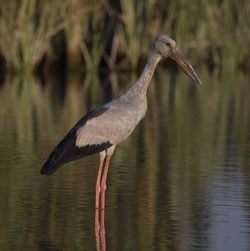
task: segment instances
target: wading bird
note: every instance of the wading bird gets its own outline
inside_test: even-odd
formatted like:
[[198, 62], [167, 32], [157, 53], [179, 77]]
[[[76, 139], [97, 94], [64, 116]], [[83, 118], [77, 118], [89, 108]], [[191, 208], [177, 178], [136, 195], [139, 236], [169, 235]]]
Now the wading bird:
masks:
[[41, 174], [51, 174], [61, 166], [69, 162], [92, 154], [99, 153], [100, 160], [98, 173], [96, 183], [96, 198], [95, 203], [96, 209], [100, 209], [100, 200], [101, 202], [101, 209], [105, 209], [105, 199], [106, 181], [111, 157], [117, 145], [126, 139], [132, 132], [141, 119], [144, 117], [147, 109], [147, 96], [146, 98], [147, 89], [154, 73], [156, 66], [163, 57], [167, 58], [169, 57], [176, 61], [182, 70], [194, 81], [201, 85], [200, 80], [193, 68], [176, 46], [176, 42], [172, 39], [166, 36], [159, 36], [153, 43], [150, 48], [147, 63], [142, 73], [137, 81], [133, 83], [124, 94], [108, 103], [107, 103], [83, 116], [67, 134], [51, 153], [41, 169]]

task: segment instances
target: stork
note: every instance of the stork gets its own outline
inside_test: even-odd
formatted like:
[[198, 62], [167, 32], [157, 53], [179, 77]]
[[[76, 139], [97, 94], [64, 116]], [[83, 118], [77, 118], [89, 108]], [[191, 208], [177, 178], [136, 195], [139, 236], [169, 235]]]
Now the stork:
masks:
[[161, 58], [171, 58], [176, 61], [182, 70], [194, 81], [201, 85], [201, 81], [191, 65], [176, 46], [176, 42], [168, 36], [158, 36], [150, 47], [149, 52], [148, 59], [145, 67], [139, 78], [119, 97], [91, 111], [81, 118], [54, 149], [50, 154], [47, 160], [42, 167], [41, 174], [45, 174], [49, 175], [55, 172], [61, 166], [71, 161], [76, 160], [89, 155], [99, 153], [99, 166], [96, 183], [96, 190], [95, 205], [96, 209], [105, 209], [105, 197], [106, 183], [111, 157], [117, 145], [126, 139], [145, 115], [147, 108], [147, 90], [154, 73], [155, 69]]

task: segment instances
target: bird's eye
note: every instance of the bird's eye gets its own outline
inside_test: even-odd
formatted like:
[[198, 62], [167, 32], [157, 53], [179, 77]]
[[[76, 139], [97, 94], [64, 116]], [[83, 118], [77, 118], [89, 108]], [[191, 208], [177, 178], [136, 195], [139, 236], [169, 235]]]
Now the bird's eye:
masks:
[[170, 43], [168, 42], [165, 44], [168, 46], [170, 46]]

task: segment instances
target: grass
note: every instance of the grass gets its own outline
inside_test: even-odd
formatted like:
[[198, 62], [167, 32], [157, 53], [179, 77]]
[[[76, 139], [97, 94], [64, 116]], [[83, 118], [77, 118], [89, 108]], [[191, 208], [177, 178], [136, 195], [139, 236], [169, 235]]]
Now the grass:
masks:
[[55, 49], [53, 41], [57, 40], [65, 44], [65, 48], [67, 64], [71, 69], [84, 67], [88, 71], [98, 71], [101, 62], [106, 62], [109, 68], [136, 68], [141, 57], [145, 57], [150, 42], [159, 34], [168, 34], [176, 39], [180, 48], [186, 53], [192, 54], [198, 63], [205, 62], [214, 67], [222, 67], [234, 68], [238, 66], [243, 58], [249, 57], [250, 29], [250, 4], [248, 0], [236, 1], [224, 0], [220, 1], [194, 0], [191, 5], [189, 0], [176, 1], [150, 0], [139, 1], [121, 0], [117, 2], [105, 0], [86, 1], [80, 0], [56, 0], [52, 1], [24, 0], [20, 1], [16, 0], [11, 1], [3, 0], [0, 6], [0, 52], [7, 68], [19, 72], [33, 72], [45, 57], [50, 62], [56, 57], [48, 57], [49, 54], [61, 57], [56, 53], [64, 53]]

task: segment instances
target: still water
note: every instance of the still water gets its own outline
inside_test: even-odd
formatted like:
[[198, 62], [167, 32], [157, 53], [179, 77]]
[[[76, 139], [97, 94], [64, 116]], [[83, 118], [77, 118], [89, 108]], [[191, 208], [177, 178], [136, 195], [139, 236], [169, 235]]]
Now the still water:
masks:
[[[239, 72], [215, 74], [210, 74], [205, 71], [200, 74], [204, 84], [197, 87], [183, 74], [173, 75], [160, 68], [149, 88], [148, 95], [148, 112], [145, 118], [130, 137], [117, 148], [112, 160], [107, 183], [105, 222], [105, 232], [106, 250], [167, 250], [187, 251], [191, 250], [232, 251], [250, 250], [250, 84], [249, 77]], [[90, 75], [80, 80], [68, 76], [67, 80], [47, 79], [42, 83], [31, 77], [6, 79], [0, 88], [0, 250], [39, 250], [43, 251], [76, 250], [98, 250], [94, 227], [94, 208], [95, 182], [98, 166], [98, 156], [93, 156], [71, 163], [60, 169], [52, 176], [41, 176], [39, 172], [42, 164], [53, 147], [84, 113], [120, 94], [136, 76], [113, 74], [99, 79]]]

